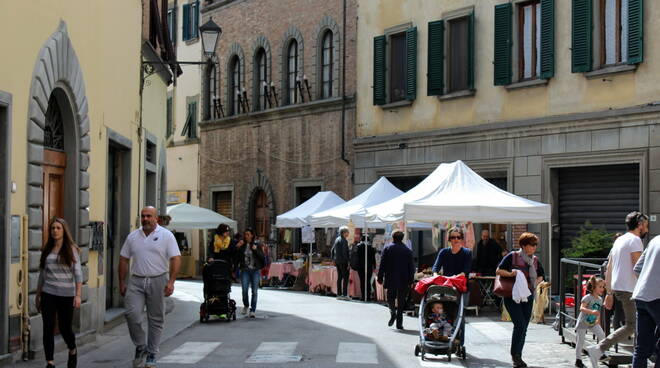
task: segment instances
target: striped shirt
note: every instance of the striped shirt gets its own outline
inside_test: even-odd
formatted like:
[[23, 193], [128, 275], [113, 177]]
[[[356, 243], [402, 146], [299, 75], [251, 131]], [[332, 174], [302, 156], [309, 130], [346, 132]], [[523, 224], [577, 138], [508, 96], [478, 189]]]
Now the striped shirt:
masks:
[[76, 295], [76, 283], [82, 283], [82, 275], [79, 256], [77, 251], [74, 252], [75, 263], [70, 267], [64, 264], [58, 262], [58, 253], [52, 252], [47, 256], [44, 269], [40, 270], [39, 279], [39, 284], [41, 287], [41, 291], [49, 294], [58, 296], [71, 297]]

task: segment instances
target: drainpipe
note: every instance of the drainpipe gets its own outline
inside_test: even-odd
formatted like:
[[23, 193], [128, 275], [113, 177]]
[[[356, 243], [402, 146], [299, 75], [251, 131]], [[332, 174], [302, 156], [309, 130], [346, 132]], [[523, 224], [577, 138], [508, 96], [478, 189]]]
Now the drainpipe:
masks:
[[346, 156], [346, 151], [345, 147], [346, 143], [345, 132], [346, 98], [346, 92], [345, 88], [346, 76], [346, 44], [347, 40], [346, 31], [346, 22], [347, 16], [346, 12], [347, 4], [347, 0], [343, 0], [343, 19], [342, 26], [343, 30], [342, 55], [342, 72], [341, 93], [342, 97], [341, 120], [341, 157], [344, 162], [350, 167], [350, 163]]
[[21, 310], [22, 328], [21, 338], [22, 360], [26, 361], [34, 357], [30, 353], [30, 348], [29, 344], [30, 340], [30, 329], [31, 329], [29, 316], [28, 277], [28, 233], [27, 229], [28, 225], [28, 220], [27, 215], [23, 215], [21, 221], [22, 219], [21, 235], [22, 239], [21, 246], [21, 266], [19, 280], [21, 281], [20, 286], [21, 299], [22, 306]]
[[[142, 144], [143, 128], [143, 95], [145, 80], [145, 74], [143, 64], [143, 56], [141, 52], [140, 59], [140, 75], [139, 98], [139, 124], [137, 129], [138, 147], [138, 195], [137, 199], [138, 209], [137, 207], [138, 212], [137, 223], [139, 224], [139, 216], [142, 205], [141, 201], [142, 177], [143, 174], [142, 169], [142, 150], [143, 142]], [[139, 225], [135, 226], [139, 227]]]

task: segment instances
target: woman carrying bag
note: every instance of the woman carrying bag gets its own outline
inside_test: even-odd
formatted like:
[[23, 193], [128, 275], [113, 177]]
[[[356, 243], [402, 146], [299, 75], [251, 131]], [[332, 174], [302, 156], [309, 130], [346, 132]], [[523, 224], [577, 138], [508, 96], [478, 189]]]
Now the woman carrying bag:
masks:
[[[261, 270], [265, 264], [265, 258], [261, 246], [255, 242], [255, 238], [253, 230], [248, 228], [244, 232], [242, 244], [237, 248], [237, 262], [238, 268], [241, 272], [241, 277], [243, 304], [242, 314], [246, 316], [249, 308], [249, 318], [255, 318], [258, 290], [260, 282]], [[249, 287], [252, 291], [251, 300], [249, 300], [248, 295]]]
[[[538, 259], [534, 254], [537, 250], [539, 239], [534, 233], [524, 232], [518, 240], [521, 249], [517, 251], [512, 251], [503, 258], [496, 271], [497, 278], [495, 287], [495, 291], [501, 297], [514, 325], [510, 350], [514, 368], [528, 366], [521, 358], [528, 326], [532, 312], [534, 291], [537, 284], [543, 280], [544, 271]], [[513, 283], [510, 279], [505, 282], [502, 278], [513, 278], [517, 280]], [[526, 288], [530, 291], [530, 296], [524, 297], [527, 292]]]
[[67, 368], [75, 368], [77, 364], [77, 351], [75, 337], [72, 326], [73, 310], [79, 308], [81, 303], [81, 295], [82, 275], [79, 256], [79, 249], [73, 240], [66, 221], [60, 218], [54, 218], [49, 227], [48, 239], [42, 250], [39, 266], [40, 270], [35, 301], [36, 306], [42, 315], [43, 323], [43, 345], [47, 364], [46, 368], [54, 368], [54, 335], [56, 318], [61, 335], [66, 343], [69, 350]]

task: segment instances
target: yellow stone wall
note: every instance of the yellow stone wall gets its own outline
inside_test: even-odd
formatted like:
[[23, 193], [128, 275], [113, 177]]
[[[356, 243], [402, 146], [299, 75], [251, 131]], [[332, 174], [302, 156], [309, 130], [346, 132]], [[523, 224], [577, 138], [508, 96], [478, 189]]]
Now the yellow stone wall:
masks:
[[[659, 100], [660, 63], [655, 62], [660, 56], [660, 23], [653, 21], [660, 16], [660, 2], [644, 1], [644, 61], [634, 73], [614, 75], [589, 80], [582, 74], [571, 74], [571, 1], [555, 0], [555, 75], [547, 85], [508, 91], [503, 86], [493, 86], [493, 60], [494, 6], [509, 1], [495, 0], [453, 0], [431, 1], [371, 0], [360, 2], [358, 22], [358, 74], [357, 137], [387, 135], [402, 132], [413, 132], [534, 118], [571, 113], [599, 111], [628, 106], [640, 105]], [[475, 81], [476, 95], [442, 102], [433, 96], [426, 96], [427, 50], [427, 22], [443, 19], [443, 14], [474, 5], [476, 21], [475, 26]], [[373, 105], [373, 37], [384, 34], [385, 29], [409, 22], [418, 28], [417, 70], [417, 98], [411, 106], [386, 109]]]

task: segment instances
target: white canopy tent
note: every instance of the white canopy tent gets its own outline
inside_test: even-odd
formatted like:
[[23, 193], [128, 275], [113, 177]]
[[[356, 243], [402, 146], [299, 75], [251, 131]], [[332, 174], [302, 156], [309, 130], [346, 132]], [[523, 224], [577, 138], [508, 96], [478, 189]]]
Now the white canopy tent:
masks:
[[331, 228], [343, 226], [348, 224], [350, 219], [357, 228], [365, 228], [365, 220], [358, 215], [365, 214], [366, 208], [383, 202], [403, 194], [403, 192], [390, 183], [385, 177], [381, 177], [378, 181], [358, 196], [344, 203], [327, 210], [316, 213], [311, 216], [309, 221], [311, 225], [316, 228]]
[[309, 217], [315, 213], [329, 209], [346, 202], [332, 191], [324, 191], [318, 193], [311, 198], [300, 205], [289, 211], [276, 217], [276, 222], [275, 226], [281, 228], [301, 228], [304, 226], [309, 225]]
[[219, 224], [224, 223], [231, 227], [235, 232], [237, 229], [237, 222], [213, 211], [185, 203], [167, 206], [167, 213], [171, 218], [168, 228], [179, 230], [212, 229], [216, 228]]

